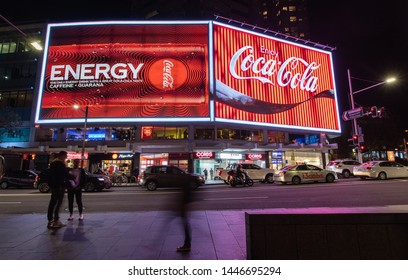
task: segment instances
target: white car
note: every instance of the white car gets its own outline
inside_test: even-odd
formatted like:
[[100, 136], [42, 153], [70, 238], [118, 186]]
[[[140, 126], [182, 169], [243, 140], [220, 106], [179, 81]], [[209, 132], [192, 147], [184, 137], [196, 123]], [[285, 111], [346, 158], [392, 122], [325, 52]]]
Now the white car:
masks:
[[241, 166], [242, 170], [244, 170], [248, 175], [251, 179], [270, 184], [274, 183], [274, 169], [264, 168], [261, 167], [255, 164], [243, 163], [233, 163], [229, 168], [225, 169], [220, 169], [220, 168], [216, 170], [217, 178], [224, 180], [225, 183], [229, 184], [230, 178], [230, 174], [229, 176], [230, 171], [236, 171], [239, 164]]
[[325, 168], [325, 169], [333, 171], [340, 175], [344, 178], [348, 178], [353, 175], [353, 171], [354, 167], [361, 165], [361, 163], [355, 160], [349, 159], [339, 159], [331, 161], [330, 162]]
[[408, 167], [396, 162], [384, 161], [369, 161], [357, 167], [355, 167], [353, 172], [355, 176], [362, 178], [360, 179], [373, 178], [384, 180], [390, 178], [401, 178], [408, 177]]
[[286, 166], [275, 172], [274, 176], [274, 180], [283, 184], [289, 183], [289, 182], [296, 185], [305, 182], [315, 182], [322, 181], [331, 183], [338, 179], [337, 175], [335, 172], [323, 169], [313, 165], [305, 164], [299, 164], [295, 165], [290, 165]]

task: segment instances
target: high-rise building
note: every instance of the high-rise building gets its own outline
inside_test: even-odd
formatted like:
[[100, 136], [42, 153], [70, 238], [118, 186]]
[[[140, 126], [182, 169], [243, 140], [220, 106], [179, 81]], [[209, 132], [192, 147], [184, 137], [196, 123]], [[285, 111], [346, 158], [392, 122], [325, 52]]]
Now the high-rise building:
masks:
[[138, 19], [158, 20], [163, 19], [196, 19], [214, 19], [216, 15], [231, 19], [248, 24], [268, 29], [291, 36], [308, 39], [309, 35], [307, 9], [307, 0], [205, 0], [186, 0], [173, 2], [165, 0], [138, 0], [132, 2], [132, 15]]

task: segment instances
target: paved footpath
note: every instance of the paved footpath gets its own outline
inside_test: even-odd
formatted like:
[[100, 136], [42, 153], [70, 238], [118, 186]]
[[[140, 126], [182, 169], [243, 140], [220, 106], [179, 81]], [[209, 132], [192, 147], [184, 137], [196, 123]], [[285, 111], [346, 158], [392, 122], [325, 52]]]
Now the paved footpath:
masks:
[[246, 258], [245, 237], [245, 211], [195, 211], [190, 213], [190, 220], [192, 231], [192, 250], [188, 253], [176, 253], [176, 248], [184, 242], [184, 233], [181, 220], [174, 212], [153, 211], [151, 212], [125, 212], [93, 213], [85, 214], [85, 220], [66, 221], [67, 215], [63, 212], [61, 221], [68, 225], [57, 230], [47, 230], [46, 225], [46, 214], [0, 215], [0, 260], [101, 260], [105, 259], [126, 260], [218, 260], [238, 260]]
[[[183, 226], [180, 218], [173, 212], [168, 211], [87, 213], [84, 221], [65, 221], [67, 226], [57, 230], [47, 230], [46, 225], [46, 214], [0, 215], [0, 259], [8, 260], [132, 260], [246, 260], [245, 212], [263, 212], [279, 214], [290, 213], [387, 213], [408, 213], [408, 205], [390, 205], [381, 207], [329, 208], [266, 209], [256, 210], [194, 211], [190, 213], [190, 218], [192, 230], [192, 250], [188, 253], [177, 253], [176, 248], [184, 242]], [[61, 217], [67, 219], [67, 214], [63, 213]]]

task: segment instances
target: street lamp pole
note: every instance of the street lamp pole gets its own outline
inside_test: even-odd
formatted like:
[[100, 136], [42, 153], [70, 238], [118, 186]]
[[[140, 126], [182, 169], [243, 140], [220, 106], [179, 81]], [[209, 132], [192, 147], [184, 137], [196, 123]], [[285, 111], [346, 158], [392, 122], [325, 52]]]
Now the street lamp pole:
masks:
[[[359, 130], [358, 127], [357, 120], [358, 119], [354, 118], [352, 124], [354, 135], [358, 135], [358, 140], [357, 155], [357, 159], [359, 162], [363, 162], [362, 159], [362, 154], [359, 148], [360, 142]], [[354, 96], [353, 90], [352, 87], [350, 71], [351, 70], [347, 69], [348, 78], [349, 88], [350, 99], [351, 105], [351, 109], [353, 110], [355, 109]]]
[[[354, 98], [354, 94], [382, 85], [386, 83], [394, 82], [396, 80], [395, 78], [391, 78], [386, 80], [382, 82], [377, 83], [368, 87], [358, 90], [353, 92], [352, 84], [351, 79], [352, 79], [349, 68], [347, 69], [349, 88], [349, 92], [351, 105], [351, 109], [354, 110], [355, 108]], [[362, 132], [361, 129], [359, 129], [356, 118], [354, 118], [352, 123], [354, 135], [358, 135], [357, 159], [360, 163], [361, 162], [363, 161], [362, 154], [360, 150], [360, 141]]]
[[85, 153], [85, 146], [87, 130], [88, 111], [88, 106], [86, 106], [85, 110], [84, 110], [79, 107], [80, 106], [75, 104], [74, 107], [73, 105], [74, 109], [76, 109], [81, 111], [85, 113], [84, 124], [83, 133], [83, 137], [81, 155], [81, 167], [82, 169], [84, 165]]

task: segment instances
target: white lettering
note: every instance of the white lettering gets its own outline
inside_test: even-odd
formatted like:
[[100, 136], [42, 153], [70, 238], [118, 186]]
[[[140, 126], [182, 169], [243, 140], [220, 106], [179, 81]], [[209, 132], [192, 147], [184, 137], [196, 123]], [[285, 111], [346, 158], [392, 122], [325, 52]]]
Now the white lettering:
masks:
[[[314, 92], [317, 90], [318, 84], [318, 77], [313, 75], [313, 72], [321, 66], [314, 62], [310, 63], [298, 57], [291, 57], [281, 63], [277, 60], [278, 52], [269, 50], [263, 46], [260, 47], [260, 52], [274, 57], [271, 59], [267, 59], [263, 57], [256, 58], [253, 54], [253, 46], [245, 46], [240, 49], [232, 56], [229, 67], [230, 72], [233, 77], [240, 80], [255, 79], [264, 83], [274, 84], [270, 77], [274, 75], [277, 70], [277, 81], [280, 87], [284, 87], [289, 86], [293, 89], [299, 87], [303, 90]], [[244, 72], [249, 72], [249, 75], [241, 75], [237, 73], [237, 68]], [[299, 70], [301, 64], [307, 68], [303, 71]], [[237, 66], [239, 58], [243, 58], [241, 64]]]
[[64, 67], [63, 65], [55, 65], [51, 67], [51, 78], [49, 79], [54, 80], [63, 80], [63, 77], [58, 77], [58, 75], [61, 75], [61, 71], [57, 69], [65, 68]]
[[163, 88], [173, 88], [173, 85], [174, 79], [172, 75], [172, 69], [174, 66], [174, 65], [171, 61], [167, 60], [164, 60], [163, 63]]
[[95, 80], [104, 79], [108, 80], [113, 78], [122, 80], [127, 78], [129, 73], [131, 73], [133, 79], [138, 79], [138, 75], [144, 64], [145, 63], [139, 63], [136, 68], [132, 63], [119, 63], [111, 65], [104, 63], [100, 64], [78, 64], [74, 66], [68, 65], [55, 65], [51, 66], [50, 81], [85, 80]]
[[209, 158], [213, 157], [213, 153], [211, 152], [196, 152], [196, 156], [199, 158]]

